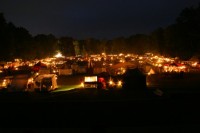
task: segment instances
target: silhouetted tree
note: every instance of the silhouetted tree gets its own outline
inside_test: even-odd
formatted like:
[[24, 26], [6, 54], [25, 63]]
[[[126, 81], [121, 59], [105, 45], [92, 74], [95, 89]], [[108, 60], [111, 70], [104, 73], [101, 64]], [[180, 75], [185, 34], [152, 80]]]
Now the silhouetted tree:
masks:
[[70, 56], [75, 55], [74, 46], [73, 45], [73, 41], [74, 39], [70, 37], [61, 37], [59, 40], [59, 48], [62, 53], [67, 56]]

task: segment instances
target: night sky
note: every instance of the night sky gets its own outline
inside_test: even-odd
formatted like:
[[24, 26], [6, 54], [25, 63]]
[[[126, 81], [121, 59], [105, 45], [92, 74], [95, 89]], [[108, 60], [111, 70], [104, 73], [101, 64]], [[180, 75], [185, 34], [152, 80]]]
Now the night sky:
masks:
[[101, 39], [110, 39], [122, 36], [127, 37], [139, 33], [143, 33], [147, 34], [159, 27], [165, 27], [171, 24], [175, 23], [176, 19], [184, 8], [198, 5], [199, 0], [0, 0], [0, 12], [3, 12], [5, 17], [8, 22], [13, 22], [17, 26], [21, 26], [25, 28], [34, 36], [38, 34], [52, 34], [56, 36], [56, 37], [67, 36], [79, 39], [84, 39], [90, 37]]

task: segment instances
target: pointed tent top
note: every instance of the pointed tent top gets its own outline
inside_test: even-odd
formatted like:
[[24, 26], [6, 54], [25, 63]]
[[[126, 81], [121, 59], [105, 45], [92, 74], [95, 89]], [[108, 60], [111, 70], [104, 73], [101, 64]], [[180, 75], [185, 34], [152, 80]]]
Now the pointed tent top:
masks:
[[155, 74], [155, 71], [151, 68], [149, 72], [147, 73], [149, 74], [152, 75], [150, 74]]

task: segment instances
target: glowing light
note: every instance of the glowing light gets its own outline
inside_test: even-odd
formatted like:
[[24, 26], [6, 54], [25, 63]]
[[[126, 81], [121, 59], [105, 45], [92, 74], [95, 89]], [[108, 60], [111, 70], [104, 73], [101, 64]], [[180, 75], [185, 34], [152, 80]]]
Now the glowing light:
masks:
[[144, 58], [141, 56], [138, 58], [141, 60]]
[[123, 56], [125, 54], [121, 53], [120, 52], [119, 56]]
[[102, 53], [102, 56], [105, 56], [106, 54], [107, 53]]
[[181, 66], [178, 68], [183, 69], [187, 68], [185, 67], [187, 66]]
[[17, 67], [15, 67], [14, 70], [19, 70], [19, 68]]
[[126, 69], [123, 69], [122, 71], [123, 75], [126, 71]]
[[196, 67], [198, 63], [196, 62], [195, 61], [192, 65], [192, 67]]
[[85, 82], [97, 82], [97, 76], [87, 76], [86, 78], [85, 76], [85, 80], [84, 78]]
[[154, 56], [155, 59], [158, 59], [158, 56]]
[[60, 53], [58, 53], [53, 57], [59, 58], [64, 56], [59, 52]]
[[6, 81], [7, 83], [6, 79], [4, 79], [2, 85], [2, 86], [6, 86]]
[[122, 86], [122, 81], [118, 81], [118, 85], [117, 83], [118, 86]]
[[110, 80], [109, 83], [109, 85], [113, 85], [114, 84], [112, 80]]
[[84, 87], [84, 83], [82, 81], [80, 86], [83, 88]]
[[33, 83], [33, 78], [29, 78], [31, 79], [28, 79], [28, 83]]
[[122, 59], [121, 58], [119, 62], [123, 63], [126, 62]]

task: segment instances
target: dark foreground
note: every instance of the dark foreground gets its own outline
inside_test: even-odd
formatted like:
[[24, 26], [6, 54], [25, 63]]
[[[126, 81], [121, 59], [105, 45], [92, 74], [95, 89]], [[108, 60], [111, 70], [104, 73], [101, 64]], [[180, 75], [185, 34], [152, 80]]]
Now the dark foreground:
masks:
[[27, 131], [35, 132], [44, 131], [40, 128], [44, 128], [48, 132], [57, 130], [61, 131], [61, 129], [66, 132], [70, 131], [71, 132], [105, 132], [152, 131], [157, 131], [161, 132], [165, 131], [169, 132], [173, 131], [180, 132], [185, 131], [190, 132], [194, 130], [200, 131], [200, 111], [199, 106], [200, 96], [198, 93], [182, 94], [181, 93], [168, 97], [162, 97], [156, 96], [150, 93], [138, 92], [134, 92], [126, 91], [128, 92], [117, 91], [113, 92], [94, 90], [74, 90], [68, 93], [64, 92], [54, 94], [50, 93], [9, 93], [1, 93], [0, 102], [1, 109], [0, 110], [0, 122], [1, 127], [9, 127], [8, 131], [15, 132], [17, 129], [24, 132], [23, 128]]

